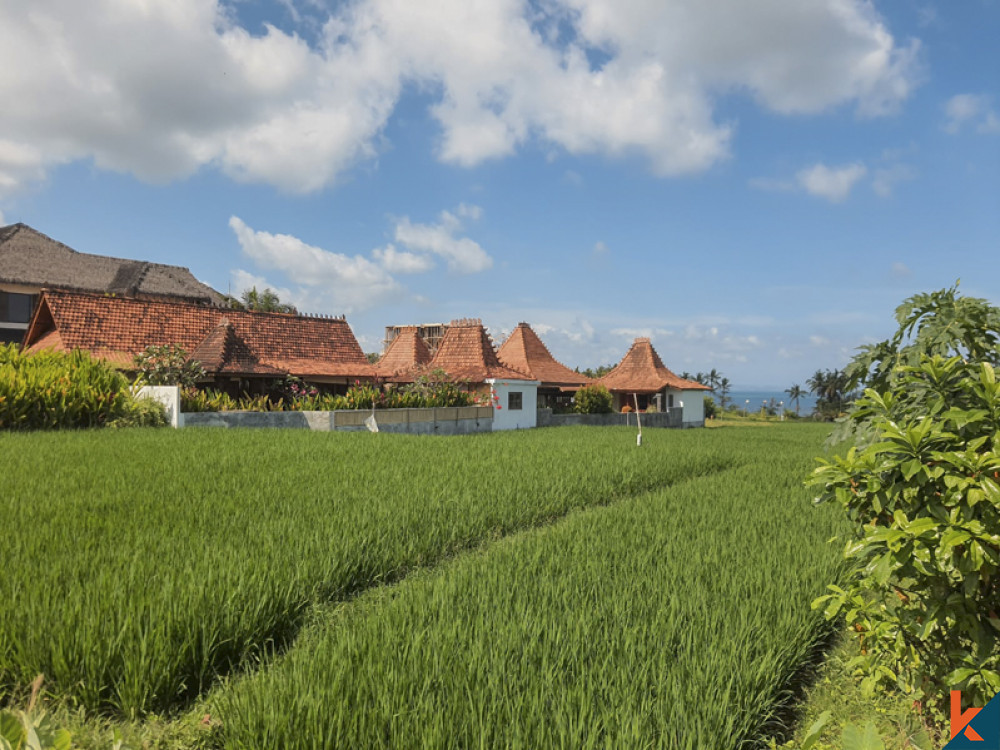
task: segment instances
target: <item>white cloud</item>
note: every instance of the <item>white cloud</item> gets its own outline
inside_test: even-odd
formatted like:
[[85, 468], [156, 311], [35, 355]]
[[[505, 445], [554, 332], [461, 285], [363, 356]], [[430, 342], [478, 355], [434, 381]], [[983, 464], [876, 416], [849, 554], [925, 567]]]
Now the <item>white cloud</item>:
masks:
[[398, 284], [381, 266], [361, 256], [349, 256], [324, 250], [307, 244], [294, 236], [253, 230], [237, 217], [233, 216], [229, 221], [244, 254], [264, 269], [279, 271], [302, 289], [302, 295], [320, 298], [324, 307], [349, 312], [372, 307], [399, 290]]
[[592, 254], [598, 257], [606, 255], [609, 251], [608, 245], [602, 241], [597, 241], [594, 245], [592, 249]]
[[832, 168], [822, 164], [817, 164], [802, 170], [797, 175], [797, 180], [800, 186], [810, 194], [835, 202], [841, 202], [845, 200], [853, 187], [867, 172], [867, 168], [861, 163], [856, 163], [844, 166]]
[[814, 346], [826, 346], [830, 344], [830, 340], [823, 336], [819, 335], [809, 335], [809, 342]]
[[6, 225], [5, 219], [2, 211], [0, 211], [0, 226], [2, 226]]
[[889, 166], [875, 169], [872, 181], [872, 188], [880, 197], [889, 197], [897, 185], [903, 182], [914, 180], [918, 174], [912, 166], [897, 163]]
[[[289, 191], [314, 191], [334, 182], [345, 169], [376, 154], [378, 140], [405, 87], [415, 85], [433, 96], [430, 112], [440, 125], [439, 158], [464, 166], [507, 155], [533, 139], [552, 151], [641, 157], [657, 175], [676, 175], [702, 171], [728, 156], [734, 127], [716, 118], [716, 98], [731, 92], [746, 92], [762, 107], [778, 113], [815, 113], [848, 104], [865, 116], [894, 111], [916, 85], [918, 42], [897, 42], [868, 0], [771, 0], [767, 3], [722, 0], [682, 3], [642, 0], [624, 4], [614, 0], [442, 0], [433, 3], [375, 0], [336, 4], [319, 29], [320, 4], [283, 0], [282, 18], [300, 19], [309, 39], [265, 24], [262, 34], [251, 35], [220, 0], [153, 2], [38, 0], [0, 5], [0, 98], [18, 104], [0, 109], [0, 191], [11, 193], [40, 178], [54, 165], [90, 157], [99, 168], [128, 172], [151, 182], [183, 178], [206, 166], [219, 168], [235, 179], [268, 183]], [[594, 52], [604, 61], [598, 67], [589, 62]]]
[[492, 267], [494, 261], [477, 242], [466, 237], [457, 236], [463, 227], [458, 217], [447, 211], [441, 211], [439, 224], [413, 224], [407, 216], [397, 220], [395, 231], [395, 241], [411, 250], [426, 253], [432, 253], [445, 258], [449, 270], [460, 273], [474, 273], [484, 271]]
[[1000, 133], [1000, 118], [991, 106], [991, 97], [986, 95], [966, 94], [959, 94], [950, 98], [945, 105], [946, 122], [944, 126], [945, 131], [955, 135], [968, 125], [973, 127], [976, 132], [983, 134]]
[[891, 266], [890, 272], [892, 277], [900, 279], [910, 278], [912, 275], [911, 269], [902, 262], [894, 262]]
[[373, 256], [388, 272], [406, 274], [423, 273], [433, 268], [434, 264], [433, 260], [430, 256], [417, 254], [396, 250], [394, 246], [390, 244], [383, 248], [373, 250]]
[[464, 218], [468, 218], [474, 221], [478, 221], [482, 216], [483, 210], [479, 205], [460, 203], [456, 211], [457, 215]]

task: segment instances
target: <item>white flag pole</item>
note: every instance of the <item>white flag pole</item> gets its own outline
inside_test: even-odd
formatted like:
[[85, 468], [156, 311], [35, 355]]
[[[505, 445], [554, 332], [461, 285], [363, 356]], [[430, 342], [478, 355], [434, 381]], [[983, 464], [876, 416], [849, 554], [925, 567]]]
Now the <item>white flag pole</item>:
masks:
[[641, 420], [639, 414], [639, 405], [638, 403], [637, 394], [633, 393], [633, 395], [636, 411], [638, 431], [637, 438], [637, 447], [642, 445], [642, 439]]

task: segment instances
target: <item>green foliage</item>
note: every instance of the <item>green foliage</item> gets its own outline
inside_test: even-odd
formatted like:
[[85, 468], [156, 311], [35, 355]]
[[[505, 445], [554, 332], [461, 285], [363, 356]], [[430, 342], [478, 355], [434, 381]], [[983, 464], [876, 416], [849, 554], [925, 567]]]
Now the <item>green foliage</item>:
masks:
[[[5, 489], [0, 495], [0, 515], [11, 528], [32, 531], [4, 537], [0, 601], [0, 703], [41, 672], [47, 676], [50, 693], [91, 710], [133, 716], [187, 704], [229, 670], [253, 664], [293, 639], [312, 605], [340, 599], [499, 536], [553, 520], [574, 509], [597, 506], [729, 468], [746, 467], [742, 480], [773, 494], [772, 468], [764, 482], [751, 462], [806, 440], [800, 450], [812, 453], [822, 436], [809, 425], [792, 440], [695, 431], [650, 431], [640, 452], [629, 429], [564, 428], [430, 439], [420, 436], [298, 432], [185, 430], [0, 435]], [[462, 470], [442, 471], [441, 456]]]
[[575, 411], [584, 414], [602, 414], [611, 412], [613, 400], [612, 395], [605, 386], [598, 384], [592, 384], [580, 388], [575, 395]]
[[[587, 368], [582, 371], [582, 374], [591, 379], [599, 379], [613, 370], [615, 365], [607, 364], [609, 365], [601, 365], [595, 368]], [[577, 372], [580, 372], [579, 368], [575, 368]]]
[[[222, 746], [310, 748], [321, 738], [336, 747], [655, 748], [730, 750], [762, 746], [761, 735], [829, 626], [807, 604], [839, 567], [838, 553], [823, 541], [841, 525], [834, 509], [812, 510], [799, 479], [822, 438], [823, 428], [807, 425], [763, 431], [648, 431], [645, 446], [655, 463], [686, 463], [691, 442], [730, 450], [737, 465], [626, 499], [598, 512], [575, 513], [555, 524], [502, 541], [427, 573], [321, 613], [280, 661], [209, 696], [212, 714], [220, 717]], [[576, 472], [611, 448], [614, 462], [629, 460], [625, 429], [569, 433], [549, 432], [554, 442], [592, 443], [585, 462], [572, 462]], [[555, 461], [542, 459], [551, 473], [546, 482], [563, 482], [570, 474]], [[491, 461], [506, 462], [485, 439]], [[624, 443], [617, 451], [603, 441], [607, 435]], [[522, 502], [542, 487], [525, 492]]]
[[706, 419], [717, 417], [717, 412], [719, 408], [716, 403], [714, 397], [705, 395], [703, 398], [704, 402], [704, 415]]
[[35, 707], [44, 676], [38, 675], [31, 685], [31, 693], [26, 710], [8, 710], [0, 709], [0, 750], [71, 750], [71, 736], [67, 730], [56, 727], [45, 711], [36, 711]]
[[51, 720], [42, 712], [32, 715], [24, 711], [0, 710], [0, 750], [69, 750], [72, 746], [72, 739], [68, 731], [54, 726]]
[[1000, 690], [1000, 494], [1000, 388], [992, 365], [936, 356], [915, 367], [901, 367], [892, 375], [893, 389], [883, 394], [867, 388], [851, 419], [869, 424], [878, 442], [819, 466], [810, 482], [821, 489], [819, 500], [842, 504], [854, 526], [854, 535], [845, 548], [845, 556], [856, 565], [858, 573], [845, 588], [831, 587], [831, 593], [817, 600], [831, 618], [842, 613], [861, 639], [863, 651], [855, 664], [864, 676], [863, 688], [870, 691], [882, 684], [893, 685], [932, 705], [944, 702], [950, 689], [960, 689], [971, 705], [983, 705]]
[[972, 705], [981, 705], [1000, 690], [1000, 592], [997, 575], [1000, 567], [1000, 437], [1000, 393], [993, 367], [999, 360], [1000, 311], [980, 299], [959, 297], [956, 287], [911, 297], [896, 309], [899, 330], [889, 340], [864, 348], [846, 369], [849, 382], [871, 383], [847, 422], [862, 440], [860, 448], [817, 469], [812, 481], [822, 487], [821, 500], [835, 500], [846, 508], [855, 525], [855, 537], [844, 552], [858, 567], [859, 575], [844, 589], [837, 589], [820, 601], [832, 617], [842, 611], [858, 633], [864, 648], [856, 663], [867, 690], [891, 683], [940, 710], [950, 689], [960, 689]]
[[963, 297], [957, 293], [958, 282], [955, 286], [930, 293], [917, 294], [904, 301], [894, 312], [900, 328], [890, 339], [863, 347], [845, 370], [850, 390], [865, 384], [881, 394], [895, 386], [900, 366], [917, 366], [925, 356], [958, 356], [968, 361], [983, 362], [1000, 365], [1000, 310], [981, 298]]
[[145, 405], [136, 405], [126, 378], [106, 364], [81, 351], [66, 353], [47, 351], [31, 354], [21, 352], [15, 345], [0, 345], [0, 430], [26, 430], [95, 427], [144, 418], [149, 413]]
[[297, 309], [291, 304], [282, 303], [276, 292], [268, 288], [259, 292], [255, 286], [244, 291], [241, 296], [241, 302], [240, 309], [244, 309], [254, 311], [288, 313], [297, 314]]
[[837, 370], [817, 370], [815, 374], [806, 381], [811, 393], [817, 396], [816, 413], [820, 418], [827, 420], [833, 420], [843, 415], [853, 402], [855, 395], [851, 390], [851, 381], [845, 371]]
[[205, 377], [205, 371], [198, 361], [189, 359], [184, 349], [180, 345], [172, 344], [170, 345], [150, 345], [140, 354], [135, 356], [133, 362], [134, 368], [139, 374], [142, 381], [151, 385], [175, 385], [185, 388], [193, 388], [198, 381]]

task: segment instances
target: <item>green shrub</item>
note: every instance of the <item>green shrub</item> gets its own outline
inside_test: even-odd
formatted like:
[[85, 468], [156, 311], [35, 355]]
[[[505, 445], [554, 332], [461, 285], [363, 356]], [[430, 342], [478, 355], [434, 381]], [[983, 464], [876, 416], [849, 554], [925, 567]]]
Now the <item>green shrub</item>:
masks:
[[30, 354], [21, 352], [13, 345], [0, 345], [0, 429], [23, 430], [91, 427], [102, 426], [137, 414], [128, 379], [108, 365], [81, 351], [67, 353], [48, 351]]
[[598, 384], [585, 386], [577, 391], [575, 396], [576, 412], [585, 414], [608, 413], [612, 412], [612, 395], [605, 386]]
[[830, 586], [832, 593], [817, 600], [831, 618], [842, 613], [862, 642], [862, 654], [853, 664], [865, 674], [863, 688], [869, 691], [881, 683], [893, 684], [918, 700], [940, 705], [954, 688], [973, 705], [983, 705], [1000, 690], [1000, 587], [1000, 384], [991, 365], [935, 356], [916, 367], [901, 367], [892, 389], [882, 395], [868, 388], [851, 418], [872, 428], [877, 441], [862, 450], [855, 448], [816, 469], [810, 483], [821, 486], [820, 500], [841, 503], [854, 525], [854, 537], [848, 541], [844, 554], [859, 571], [844, 588]]
[[194, 387], [195, 383], [206, 375], [205, 371], [198, 361], [189, 359], [184, 349], [178, 345], [164, 345], [160, 346], [150, 345], [141, 354], [134, 356], [134, 365], [143, 381], [151, 385], [176, 385], [186, 388]]
[[718, 407], [713, 397], [707, 395], [703, 397], [704, 405], [704, 415], [706, 419], [714, 418], [717, 414]]

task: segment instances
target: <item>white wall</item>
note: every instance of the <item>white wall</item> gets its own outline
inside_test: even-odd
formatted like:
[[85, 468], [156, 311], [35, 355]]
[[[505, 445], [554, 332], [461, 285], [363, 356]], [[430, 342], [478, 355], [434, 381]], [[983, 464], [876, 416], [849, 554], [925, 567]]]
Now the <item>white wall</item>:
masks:
[[703, 425], [704, 421], [704, 397], [707, 391], [697, 390], [674, 391], [674, 401], [675, 405], [679, 405], [683, 404], [683, 412], [682, 421], [685, 426], [693, 424], [699, 425]]
[[[499, 400], [494, 401], [493, 431], [502, 430], [534, 428], [537, 423], [537, 389], [540, 381], [502, 380], [489, 379], [485, 382], [490, 385], [493, 395], [497, 396]], [[512, 410], [508, 408], [510, 393], [521, 393], [522, 399], [522, 408], [518, 410]]]
[[171, 426], [176, 428], [180, 426], [180, 395], [178, 386], [147, 386], [140, 388], [136, 396], [140, 398], [151, 398], [158, 401], [164, 405], [168, 420]]

